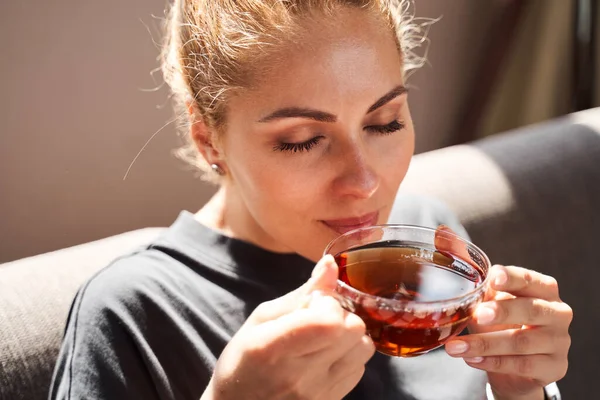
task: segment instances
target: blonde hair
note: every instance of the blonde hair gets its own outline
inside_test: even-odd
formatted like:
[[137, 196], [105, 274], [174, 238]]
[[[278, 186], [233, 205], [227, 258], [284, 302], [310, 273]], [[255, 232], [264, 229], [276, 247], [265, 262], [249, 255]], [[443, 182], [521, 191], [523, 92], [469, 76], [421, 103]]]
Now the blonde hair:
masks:
[[218, 182], [217, 177], [197, 150], [189, 135], [190, 121], [187, 108], [192, 105], [198, 115], [212, 132], [219, 133], [225, 129], [227, 110], [227, 95], [246, 88], [252, 83], [254, 71], [251, 66], [263, 65], [279, 44], [292, 41], [298, 31], [300, 17], [320, 14], [330, 16], [341, 7], [351, 7], [374, 11], [389, 23], [389, 28], [395, 33], [397, 44], [403, 60], [403, 75], [419, 67], [426, 61], [413, 51], [425, 41], [425, 31], [429, 22], [416, 24], [410, 0], [174, 0], [166, 21], [166, 33], [162, 55], [162, 69], [165, 80], [171, 89], [181, 130], [187, 143], [178, 152], [178, 156], [204, 172], [203, 179]]

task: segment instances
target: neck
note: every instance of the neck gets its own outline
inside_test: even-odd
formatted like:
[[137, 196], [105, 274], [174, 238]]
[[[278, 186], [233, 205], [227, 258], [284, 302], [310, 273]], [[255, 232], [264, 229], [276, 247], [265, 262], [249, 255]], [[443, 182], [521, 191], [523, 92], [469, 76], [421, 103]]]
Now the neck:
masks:
[[232, 186], [225, 183], [195, 216], [196, 220], [205, 225], [220, 232], [226, 236], [246, 241], [254, 244], [266, 250], [277, 252], [291, 252], [292, 250], [283, 247], [260, 226], [249, 211], [241, 197]]
[[233, 236], [225, 224], [225, 188], [222, 186], [200, 210], [195, 215], [196, 220], [204, 225], [221, 232], [228, 236]]

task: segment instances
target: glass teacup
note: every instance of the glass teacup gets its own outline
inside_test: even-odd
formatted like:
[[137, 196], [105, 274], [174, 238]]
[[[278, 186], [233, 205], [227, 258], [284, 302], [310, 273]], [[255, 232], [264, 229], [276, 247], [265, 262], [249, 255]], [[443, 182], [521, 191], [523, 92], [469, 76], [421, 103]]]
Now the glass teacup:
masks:
[[475, 307], [482, 301], [488, 286], [488, 271], [491, 263], [485, 253], [473, 244], [457, 235], [444, 225], [436, 230], [422, 227], [405, 225], [379, 225], [354, 230], [346, 233], [332, 241], [325, 250], [325, 254], [333, 254], [339, 267], [339, 277], [335, 295], [344, 308], [362, 318], [378, 351], [391, 356], [410, 357], [421, 355], [441, 346], [464, 329], [472, 317]]

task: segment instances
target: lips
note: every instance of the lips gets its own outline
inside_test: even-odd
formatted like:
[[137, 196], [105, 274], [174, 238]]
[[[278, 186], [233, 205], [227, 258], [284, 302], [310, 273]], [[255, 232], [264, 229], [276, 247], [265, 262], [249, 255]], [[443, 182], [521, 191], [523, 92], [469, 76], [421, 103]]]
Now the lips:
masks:
[[378, 220], [379, 212], [377, 211], [358, 217], [341, 219], [331, 220], [325, 220], [321, 221], [325, 225], [339, 234], [343, 234], [349, 231], [360, 228], [371, 226], [376, 224]]

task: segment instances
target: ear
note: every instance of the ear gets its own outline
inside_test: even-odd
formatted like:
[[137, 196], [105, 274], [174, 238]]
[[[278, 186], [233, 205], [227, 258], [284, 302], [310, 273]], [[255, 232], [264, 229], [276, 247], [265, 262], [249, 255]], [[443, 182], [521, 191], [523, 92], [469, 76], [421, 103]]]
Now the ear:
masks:
[[190, 100], [187, 105], [190, 121], [190, 135], [197, 149], [202, 155], [209, 165], [217, 164], [223, 168], [223, 162], [222, 155], [217, 146], [215, 134], [206, 124], [194, 104]]

